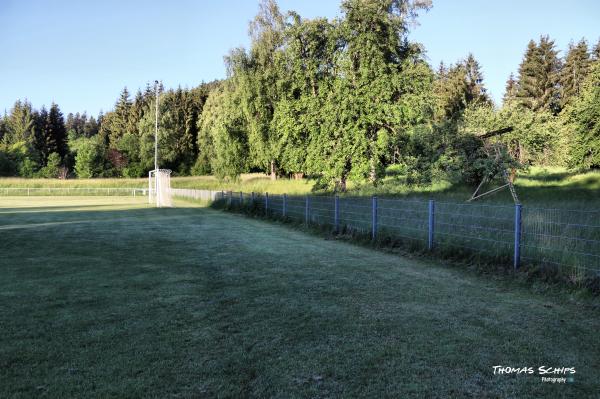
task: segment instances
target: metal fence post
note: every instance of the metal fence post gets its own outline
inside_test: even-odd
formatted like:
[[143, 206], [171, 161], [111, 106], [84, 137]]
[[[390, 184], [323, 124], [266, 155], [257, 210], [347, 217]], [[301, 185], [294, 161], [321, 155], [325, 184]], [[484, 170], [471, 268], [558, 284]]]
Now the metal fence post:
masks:
[[240, 191], [240, 207], [243, 207], [243, 193], [244, 192]]
[[518, 269], [520, 265], [520, 246], [521, 240], [522, 218], [522, 204], [515, 204], [515, 212], [514, 235], [514, 270]]
[[339, 232], [339, 196], [337, 195], [335, 195], [334, 200], [334, 232], [337, 233]]
[[231, 206], [232, 204], [232, 191], [228, 191], [228, 205]]
[[265, 192], [265, 215], [268, 216], [268, 212], [269, 198], [268, 192]]
[[287, 206], [287, 194], [283, 194], [282, 214], [282, 215], [285, 219], [286, 216]]
[[254, 206], [255, 198], [255, 193], [253, 192], [251, 192], [251, 206]]
[[372, 200], [372, 239], [374, 240], [376, 239], [377, 231], [377, 197], [373, 195]]
[[435, 215], [435, 201], [433, 200], [429, 200], [428, 215], [428, 250], [432, 250], [434, 245], [434, 237]]
[[310, 204], [309, 196], [307, 195], [305, 198], [305, 222], [307, 226], [309, 223]]

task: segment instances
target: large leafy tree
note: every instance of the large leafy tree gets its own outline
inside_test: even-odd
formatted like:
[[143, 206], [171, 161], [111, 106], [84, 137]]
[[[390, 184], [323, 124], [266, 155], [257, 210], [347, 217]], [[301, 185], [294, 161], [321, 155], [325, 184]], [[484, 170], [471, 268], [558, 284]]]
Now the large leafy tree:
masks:
[[405, 133], [403, 129], [408, 124], [420, 121], [423, 117], [423, 93], [418, 82], [427, 82], [430, 75], [429, 69], [421, 58], [419, 47], [406, 40], [409, 21], [406, 15], [412, 15], [429, 4], [386, 0], [349, 0], [342, 3], [344, 18], [339, 25], [340, 51], [335, 60], [336, 78], [326, 96], [321, 115], [322, 124], [318, 138], [312, 140], [309, 155], [314, 170], [321, 166], [325, 180], [345, 191], [347, 178], [358, 179], [367, 178], [375, 184], [381, 176], [386, 160], [387, 149]]
[[228, 57], [227, 62], [235, 83], [239, 87], [241, 96], [241, 103], [247, 123], [250, 154], [253, 165], [269, 171], [274, 180], [281, 160], [278, 132], [271, 129], [271, 124], [277, 103], [288, 82], [282, 66], [285, 22], [284, 17], [274, 0], [265, 0], [260, 3], [259, 12], [250, 25], [250, 31], [252, 42], [248, 53], [240, 49], [232, 51]]
[[210, 168], [213, 174], [220, 178], [235, 178], [247, 168], [249, 151], [247, 125], [241, 106], [242, 102], [242, 95], [231, 81], [227, 81], [212, 91], [207, 100], [201, 117], [198, 122], [199, 132], [198, 141], [201, 147], [200, 155], [210, 159]]
[[310, 141], [318, 136], [321, 123], [321, 108], [335, 76], [335, 58], [339, 48], [337, 25], [322, 18], [312, 20], [304, 19], [292, 12], [289, 16], [290, 21], [285, 31], [284, 75], [288, 77], [286, 87], [277, 103], [270, 127], [271, 131], [276, 132], [276, 151], [280, 156], [280, 168], [286, 172], [301, 175], [307, 171], [308, 166], [306, 162]]

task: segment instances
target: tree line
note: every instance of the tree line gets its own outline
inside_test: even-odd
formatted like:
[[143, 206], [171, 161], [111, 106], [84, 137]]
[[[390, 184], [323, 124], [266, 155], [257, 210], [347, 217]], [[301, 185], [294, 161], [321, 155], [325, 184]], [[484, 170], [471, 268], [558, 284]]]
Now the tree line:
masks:
[[[251, 44], [248, 49], [234, 48], [225, 57], [228, 78], [189, 89], [161, 90], [159, 145], [160, 165], [179, 175], [213, 174], [221, 178], [233, 178], [247, 171], [265, 171], [273, 177], [313, 175], [322, 186], [344, 190], [349, 180], [378, 183], [391, 168], [409, 183], [424, 183], [441, 178], [474, 183], [492, 167], [476, 134], [512, 125], [514, 131], [496, 139], [504, 141], [517, 165], [560, 165], [575, 168], [599, 168], [600, 160], [600, 43], [591, 47], [584, 39], [570, 45], [563, 58], [548, 35], [529, 42], [516, 74], [509, 77], [501, 107], [494, 104], [488, 95], [479, 63], [471, 53], [456, 63], [433, 68], [426, 62], [424, 46], [409, 40], [409, 32], [420, 12], [432, 6], [429, 1], [383, 0], [344, 0], [341, 4], [341, 17], [306, 19], [294, 12], [282, 13], [274, 0], [264, 0], [250, 27]], [[37, 176], [75, 175], [79, 177], [114, 176], [141, 177], [153, 168], [154, 112], [154, 92], [148, 84], [144, 92], [138, 91], [132, 100], [127, 89], [123, 90], [113, 110], [95, 118], [82, 114], [68, 115], [65, 121], [56, 103], [48, 110], [34, 110], [27, 101], [19, 101], [0, 121], [0, 173], [4, 175]]]

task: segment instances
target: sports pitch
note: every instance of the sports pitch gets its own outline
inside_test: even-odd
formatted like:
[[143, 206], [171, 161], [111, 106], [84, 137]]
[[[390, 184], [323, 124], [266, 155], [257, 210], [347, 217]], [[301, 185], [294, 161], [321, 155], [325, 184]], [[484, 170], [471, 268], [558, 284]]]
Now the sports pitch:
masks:
[[[217, 211], [184, 201], [171, 209], [151, 209], [141, 197], [0, 197], [0, 397], [160, 397], [531, 397], [595, 397], [600, 391], [600, 309], [591, 300], [571, 300], [568, 294], [537, 293], [500, 278], [480, 275], [429, 260], [411, 259], [316, 236], [281, 225]], [[495, 365], [515, 367], [574, 367], [573, 381], [563, 384], [545, 382], [536, 374], [493, 375]]]

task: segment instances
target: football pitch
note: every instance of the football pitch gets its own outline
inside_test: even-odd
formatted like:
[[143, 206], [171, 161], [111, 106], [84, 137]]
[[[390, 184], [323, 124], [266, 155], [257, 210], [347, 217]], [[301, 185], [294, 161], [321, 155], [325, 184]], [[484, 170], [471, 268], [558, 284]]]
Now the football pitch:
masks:
[[[177, 202], [174, 209], [154, 209], [140, 197], [0, 197], [0, 397], [115, 397], [140, 398], [195, 397], [342, 397], [451, 397], [578, 398], [597, 397], [600, 387], [600, 312], [597, 299], [572, 299], [568, 293], [537, 293], [506, 279], [481, 275], [435, 261], [403, 257], [313, 235], [286, 226], [222, 212], [187, 202]], [[531, 369], [535, 372], [494, 374], [494, 366]], [[549, 370], [572, 367], [575, 372], [539, 374], [539, 367]], [[567, 377], [567, 383], [541, 381], [542, 377]]]

